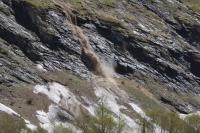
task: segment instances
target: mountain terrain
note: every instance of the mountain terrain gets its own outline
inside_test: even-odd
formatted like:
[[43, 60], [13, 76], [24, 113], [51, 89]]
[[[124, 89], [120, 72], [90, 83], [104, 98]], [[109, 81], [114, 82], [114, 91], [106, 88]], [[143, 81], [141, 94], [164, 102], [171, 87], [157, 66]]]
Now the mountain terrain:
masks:
[[[102, 102], [115, 118], [122, 117], [126, 126], [125, 133], [139, 133], [139, 119], [143, 118], [147, 120], [151, 119], [145, 113], [152, 110], [157, 110], [175, 112], [181, 116], [185, 116], [196, 113], [200, 110], [200, 8], [200, 4], [199, 0], [0, 0], [0, 112], [0, 118], [3, 118], [5, 113], [11, 114], [12, 119], [24, 120], [27, 127], [33, 130], [40, 127], [44, 129], [50, 133], [54, 133], [54, 124], [61, 124], [75, 128], [77, 132], [82, 132], [82, 128], [76, 128], [75, 120], [83, 116], [95, 116], [99, 103]], [[155, 132], [159, 133], [161, 129], [158, 125], [154, 124], [155, 128]]]

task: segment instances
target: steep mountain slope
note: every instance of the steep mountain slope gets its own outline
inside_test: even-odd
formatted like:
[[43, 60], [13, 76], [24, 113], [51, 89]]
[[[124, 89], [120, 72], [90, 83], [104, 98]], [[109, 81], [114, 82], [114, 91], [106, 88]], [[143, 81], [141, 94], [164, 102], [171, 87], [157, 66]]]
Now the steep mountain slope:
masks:
[[[194, 0], [98, 0], [96, 1], [90, 0], [0, 0], [0, 103], [8, 106], [17, 112], [24, 118], [29, 120], [36, 125], [42, 124], [44, 128], [49, 129], [50, 121], [60, 121], [63, 119], [54, 114], [59, 114], [68, 120], [63, 121], [69, 124], [75, 118], [82, 114], [94, 115], [94, 111], [99, 99], [103, 98], [107, 106], [116, 116], [122, 114], [127, 123], [131, 123], [130, 128], [134, 128], [138, 124], [134, 120], [141, 116], [145, 116], [144, 111], [156, 108], [175, 111], [186, 114], [198, 111], [200, 108], [200, 41], [199, 37], [200, 31], [200, 10], [196, 5], [200, 3]], [[84, 51], [82, 41], [87, 42], [89, 48], [95, 55], [91, 56], [91, 52]], [[83, 38], [81, 38], [80, 33], [74, 32], [74, 28], [77, 24], [80, 28]], [[97, 71], [97, 66], [101, 66], [101, 70]], [[44, 117], [49, 117], [48, 122]], [[104, 75], [109, 74], [109, 78]], [[100, 58], [95, 60], [92, 58]], [[50, 117], [53, 114], [54, 118]]]

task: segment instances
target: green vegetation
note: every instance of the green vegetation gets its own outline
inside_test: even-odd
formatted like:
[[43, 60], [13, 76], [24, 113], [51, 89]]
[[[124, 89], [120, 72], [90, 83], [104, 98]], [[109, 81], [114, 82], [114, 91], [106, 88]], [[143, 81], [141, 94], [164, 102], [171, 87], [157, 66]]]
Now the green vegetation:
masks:
[[55, 6], [53, 2], [51, 1], [53, 0], [26, 0], [26, 2], [30, 3], [33, 7], [38, 8], [46, 9], [49, 8], [53, 8]]
[[71, 91], [77, 95], [81, 95], [90, 97], [94, 95], [90, 94], [92, 93], [90, 84], [89, 84], [87, 80], [84, 80], [82, 79], [78, 76], [74, 75], [68, 71], [54, 71], [56, 72], [45, 73], [41, 73], [43, 78], [49, 82], [56, 82], [60, 83], [65, 86], [68, 86], [71, 90]]
[[70, 128], [66, 128], [61, 125], [57, 125], [59, 126], [55, 126], [54, 131], [54, 133], [75, 133], [75, 131], [72, 131], [74, 130]]
[[192, 127], [194, 129], [193, 132], [190, 133], [199, 133], [200, 131], [200, 115], [197, 115], [195, 114], [187, 117], [186, 116], [185, 122], [186, 120], [186, 123]]
[[[37, 131], [33, 132], [34, 133], [47, 133], [46, 130], [45, 130], [41, 128], [37, 128]], [[33, 133], [30, 131], [28, 132], [26, 133]]]
[[124, 127], [123, 121], [120, 120], [120, 118], [118, 123], [114, 121], [114, 119], [110, 111], [106, 108], [105, 107], [103, 103], [100, 103], [98, 108], [96, 112], [96, 117], [92, 118], [91, 121], [91, 128], [93, 133], [116, 133], [118, 130], [118, 133], [121, 133], [123, 131], [123, 127]]
[[111, 112], [106, 108], [102, 102], [101, 102], [98, 107], [96, 111], [96, 117], [85, 117], [80, 119], [82, 120], [79, 120], [77, 125], [83, 130], [83, 133], [122, 133], [122, 130], [123, 132], [125, 126], [124, 121], [119, 117], [116, 122], [116, 120], [114, 120], [114, 118]]
[[170, 133], [199, 133], [200, 126], [199, 121], [200, 123], [200, 116], [196, 115], [190, 116], [184, 120], [181, 119], [177, 113], [168, 111], [163, 111], [165, 112], [158, 110], [155, 110], [147, 112], [147, 115], [151, 118], [151, 122], [154, 123], [155, 123], [161, 127], [161, 133], [167, 131]]
[[98, 1], [100, 5], [104, 5], [112, 7], [115, 7], [116, 6], [116, 2], [118, 1], [114, 0], [98, 0]]
[[135, 17], [132, 15], [126, 15], [125, 17], [124, 15], [124, 19], [126, 22], [130, 22], [135, 21]]
[[9, 53], [7, 50], [6, 50], [0, 47], [0, 53], [4, 55], [7, 55], [8, 57]]
[[153, 124], [150, 123], [150, 122], [143, 118], [140, 118], [139, 124], [140, 126], [140, 132], [143, 133], [154, 133], [154, 129], [155, 131], [154, 127], [155, 128]]
[[121, 84], [120, 85], [119, 87], [126, 91], [129, 95], [136, 103], [139, 102], [142, 108], [147, 111], [147, 110], [156, 109], [154, 108], [161, 110], [163, 110], [164, 112], [165, 109], [161, 104], [157, 102], [153, 95], [154, 94], [152, 94], [141, 85], [140, 85], [136, 82], [132, 80], [126, 79], [121, 79], [117, 81]]
[[84, 0], [64, 0], [65, 2], [70, 4], [72, 7], [73, 8], [76, 10], [78, 10], [78, 13], [82, 16], [88, 16], [89, 12], [88, 9], [89, 11], [89, 6], [88, 8]]
[[0, 133], [21, 133], [19, 132], [23, 129], [27, 129], [26, 128], [24, 121], [19, 118], [16, 118], [7, 114], [3, 113], [1, 113], [0, 116]]
[[185, 3], [194, 11], [200, 12], [200, 1], [198, 0], [184, 0]]
[[103, 22], [111, 24], [113, 26], [124, 28], [125, 28], [124, 24], [115, 16], [105, 12], [99, 11], [97, 12], [96, 13], [97, 18]]
[[[155, 124], [160, 126], [161, 127], [161, 131], [159, 132], [163, 133], [167, 131], [170, 133], [199, 133], [200, 131], [200, 116], [198, 115], [191, 115], [187, 117], [183, 120], [179, 118], [178, 114], [174, 112], [157, 110], [151, 110], [153, 111], [148, 111], [146, 114], [148, 115], [150, 119], [148, 120], [145, 119], [140, 117], [138, 123], [140, 126], [140, 130], [139, 128], [138, 132], [145, 133], [155, 133]], [[77, 129], [82, 129], [83, 133], [121, 133], [124, 131], [125, 125], [124, 121], [120, 118], [116, 119], [115, 120], [111, 112], [106, 108], [102, 102], [101, 102], [98, 107], [96, 111], [96, 116], [85, 116], [75, 121], [74, 123], [77, 127]], [[40, 128], [37, 129], [37, 131], [33, 132], [28, 129], [25, 125], [24, 121], [22, 119], [11, 116], [1, 112], [0, 117], [0, 133], [23, 133], [36, 133], [47, 133], [46, 131]], [[64, 127], [61, 125], [56, 125], [54, 129], [54, 133], [76, 133], [76, 131], [72, 128], [68, 128]]]

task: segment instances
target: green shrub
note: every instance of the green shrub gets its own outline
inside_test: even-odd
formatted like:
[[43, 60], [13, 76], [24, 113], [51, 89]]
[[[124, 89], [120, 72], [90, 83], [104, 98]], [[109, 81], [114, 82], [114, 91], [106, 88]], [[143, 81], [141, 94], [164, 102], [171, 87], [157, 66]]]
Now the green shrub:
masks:
[[105, 6], [115, 7], [117, 1], [115, 0], [98, 0], [101, 5], [107, 5]]
[[74, 129], [64, 127], [61, 125], [57, 125], [59, 126], [55, 126], [54, 131], [54, 133], [74, 133], [76, 132], [72, 130]]
[[114, 130], [116, 126], [116, 124], [109, 110], [106, 108], [105, 107], [103, 103], [104, 102], [100, 103], [98, 108], [97, 109], [96, 113], [96, 117], [93, 117], [91, 120], [91, 127], [93, 131], [93, 132], [98, 133], [114, 133]]
[[185, 3], [194, 11], [200, 12], [200, 1], [198, 0], [184, 0]]
[[143, 133], [154, 133], [155, 130], [153, 125], [145, 119], [143, 118], [141, 118], [139, 123], [140, 127], [140, 132]]
[[158, 110], [152, 110], [154, 111], [147, 112], [147, 114], [151, 119], [152, 122], [155, 123], [160, 126], [162, 131], [160, 132], [167, 131], [170, 133], [196, 133], [198, 132], [193, 132], [194, 130], [192, 126], [191, 128], [190, 122], [185, 122], [184, 120], [180, 119], [179, 115], [177, 113], [168, 111], [163, 111], [165, 112]]
[[0, 116], [0, 133], [20, 133], [22, 129], [26, 129], [25, 123], [22, 119], [18, 118], [16, 118], [7, 114], [3, 113], [1, 113]]
[[38, 126], [37, 131], [33, 132], [34, 133], [47, 133], [47, 131], [39, 127]]
[[103, 103], [100, 103], [96, 111], [96, 116], [94, 117], [84, 117], [80, 119], [77, 125], [83, 130], [83, 133], [122, 133], [125, 125], [123, 120], [119, 117], [117, 121], [115, 121], [113, 117], [111, 112], [105, 107]]
[[199, 133], [200, 131], [200, 116], [198, 115], [193, 115], [186, 117], [186, 119], [185, 120], [187, 124], [191, 126], [194, 130], [193, 132], [191, 131], [189, 132], [194, 133]]

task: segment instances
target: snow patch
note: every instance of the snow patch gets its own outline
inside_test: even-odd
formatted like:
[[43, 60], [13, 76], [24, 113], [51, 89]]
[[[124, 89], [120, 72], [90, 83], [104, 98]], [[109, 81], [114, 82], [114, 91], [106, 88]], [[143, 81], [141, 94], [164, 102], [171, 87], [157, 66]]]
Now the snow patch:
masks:
[[137, 104], [133, 103], [129, 103], [130, 106], [131, 104], [132, 109], [139, 114], [144, 118], [145, 118], [149, 119], [144, 112]]
[[138, 23], [138, 26], [143, 30], [147, 32], [150, 32], [150, 30], [145, 26], [141, 23]]
[[35, 131], [37, 128], [38, 127], [32, 124], [31, 123], [31, 122], [27, 120], [20, 116], [20, 114], [19, 114], [10, 108], [1, 103], [0, 104], [0, 111], [4, 112], [10, 115], [16, 116], [23, 119], [25, 121], [26, 127], [33, 131]]
[[[33, 88], [33, 92], [37, 94], [40, 93], [46, 95], [53, 103], [53, 104], [49, 106], [49, 110], [47, 113], [42, 110], [40, 110], [36, 112], [36, 116], [40, 122], [40, 126], [44, 129], [48, 131], [48, 133], [53, 133], [55, 125], [61, 125], [64, 127], [68, 126], [71, 130], [71, 128], [75, 130], [76, 128], [71, 124], [66, 121], [66, 120], [64, 121], [59, 118], [60, 113], [61, 114], [68, 120], [73, 120], [74, 116], [79, 116], [81, 112], [81, 109], [85, 109], [87, 111], [92, 115], [95, 115], [95, 106], [94, 106], [89, 102], [87, 103], [90, 103], [88, 106], [82, 104], [70, 90], [66, 87], [58, 83], [54, 82], [43, 85], [37, 85]], [[76, 131], [77, 133], [80, 131]]]
[[[85, 106], [84, 105], [78, 101], [75, 95], [66, 87], [58, 83], [54, 82], [53, 83], [49, 83], [46, 85], [36, 85], [34, 88], [33, 92], [37, 94], [40, 93], [45, 95], [48, 96], [49, 99], [59, 106], [63, 108], [62, 109], [66, 110], [73, 114], [74, 116], [78, 116], [79, 115], [81, 110], [80, 109]], [[89, 108], [85, 108], [90, 112], [92, 112], [92, 107], [87, 107]]]
[[47, 72], [46, 68], [45, 70], [42, 64], [37, 64], [36, 67], [39, 71]]
[[124, 133], [140, 133], [139, 129], [140, 131], [140, 126], [131, 118], [128, 116], [124, 114], [123, 113], [122, 117], [125, 123], [128, 127], [127, 126], [124, 130]]
[[198, 111], [193, 113], [187, 114], [179, 114], [179, 117], [184, 120], [186, 117], [193, 115], [200, 115], [200, 111]]
[[100, 98], [101, 98], [101, 99], [107, 108], [117, 115], [119, 116], [120, 112], [120, 108], [118, 104], [117, 103], [116, 98], [117, 100], [117, 96], [115, 95], [110, 91], [106, 90], [106, 89], [101, 87], [97, 87], [96, 89], [95, 87], [95, 95]]
[[16, 112], [10, 108], [6, 106], [5, 105], [0, 103], [0, 111], [7, 113], [7, 114], [19, 117], [21, 116]]
[[31, 122], [25, 119], [24, 120], [27, 128], [28, 128], [32, 131], [36, 131], [37, 130], [37, 126], [36, 126], [32, 124], [31, 123]]
[[40, 126], [44, 129], [49, 133], [54, 133], [55, 127], [58, 126], [64, 126], [62, 127], [73, 129], [71, 130], [76, 131], [76, 133], [81, 133], [81, 130], [78, 129], [73, 125], [65, 121], [61, 121], [58, 116], [58, 113], [65, 113], [64, 115], [68, 117], [71, 117], [70, 114], [68, 114], [60, 109], [61, 108], [57, 106], [52, 104], [52, 105], [49, 106], [49, 111], [47, 113], [42, 110], [40, 110], [36, 112], [36, 116], [40, 122]]
[[89, 107], [87, 106], [82, 106], [93, 116], [95, 116], [95, 112], [96, 108], [94, 106], [90, 105]]
[[[105, 106], [116, 115], [119, 117], [121, 117], [124, 121], [127, 126], [126, 125], [124, 133], [138, 133], [138, 131], [140, 127], [139, 126], [134, 120], [125, 114], [120, 111], [120, 109], [125, 109], [126, 107], [117, 104], [117, 99], [120, 98], [116, 96], [111, 90], [104, 88], [100, 87], [96, 87], [95, 90], [95, 95], [100, 98], [101, 98]], [[137, 128], [138, 130], [136, 130]]]
[[54, 102], [54, 103], [59, 104], [59, 102], [60, 102], [62, 98], [69, 98], [73, 95], [68, 91], [68, 89], [62, 85], [59, 84], [55, 82], [51, 83], [46, 84], [48, 85], [36, 85], [34, 88], [33, 92], [37, 94], [39, 93], [46, 94], [44, 95], [48, 96], [48, 98]]

